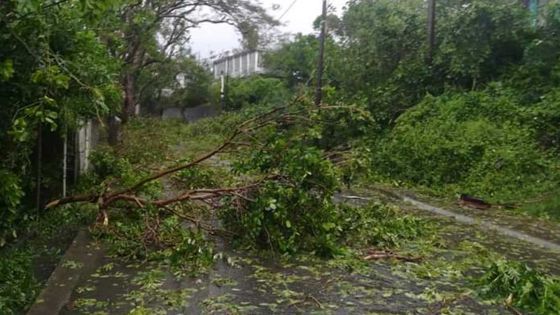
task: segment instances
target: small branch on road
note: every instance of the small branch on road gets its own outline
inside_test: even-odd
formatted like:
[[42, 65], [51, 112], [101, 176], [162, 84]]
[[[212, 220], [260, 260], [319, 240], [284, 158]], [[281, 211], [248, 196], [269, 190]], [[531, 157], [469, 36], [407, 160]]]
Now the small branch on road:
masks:
[[424, 258], [420, 257], [414, 257], [399, 255], [393, 252], [387, 251], [370, 251], [367, 256], [363, 257], [364, 260], [373, 260], [390, 259], [394, 259], [407, 262], [418, 262], [422, 260]]

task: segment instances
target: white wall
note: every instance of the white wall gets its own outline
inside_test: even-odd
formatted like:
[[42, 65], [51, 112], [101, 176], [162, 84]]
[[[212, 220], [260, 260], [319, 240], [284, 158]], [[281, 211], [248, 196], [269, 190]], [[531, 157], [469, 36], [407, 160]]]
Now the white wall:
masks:
[[262, 73], [264, 69], [259, 65], [262, 56], [261, 52], [256, 51], [256, 52], [243, 53], [235, 56], [236, 57], [227, 57], [220, 61], [221, 62], [214, 63], [214, 76], [216, 79], [221, 77], [222, 73], [231, 77], [242, 77], [247, 76], [258, 73]]

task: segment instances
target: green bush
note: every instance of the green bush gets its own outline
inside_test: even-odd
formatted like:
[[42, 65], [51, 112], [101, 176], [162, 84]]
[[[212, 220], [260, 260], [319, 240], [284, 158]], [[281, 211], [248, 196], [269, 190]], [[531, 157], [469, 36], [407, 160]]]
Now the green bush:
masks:
[[[136, 167], [127, 159], [119, 156], [110, 148], [101, 147], [90, 155], [91, 169], [87, 176], [82, 176], [76, 190], [84, 192], [94, 190], [99, 192], [111, 185], [113, 189], [119, 189], [131, 187], [142, 179], [148, 176], [149, 172], [143, 169]], [[161, 182], [154, 181], [143, 186], [139, 191], [146, 196], [158, 196], [162, 189]]]
[[[261, 105], [265, 104], [278, 105], [283, 103], [289, 96], [289, 91], [282, 80], [272, 78], [268, 78], [260, 76], [252, 76], [254, 77], [239, 79], [231, 79], [227, 80], [225, 105], [227, 109], [231, 110], [238, 109], [251, 105]], [[219, 102], [219, 95], [216, 95], [216, 102]]]
[[560, 89], [555, 89], [541, 97], [541, 102], [540, 102], [530, 109], [529, 113], [532, 119], [529, 120], [531, 125], [536, 131], [537, 138], [541, 146], [558, 151], [560, 150]]
[[6, 244], [8, 240], [16, 236], [16, 226], [15, 222], [23, 216], [24, 214], [18, 212], [18, 207], [24, 195], [21, 185], [21, 181], [17, 175], [7, 170], [0, 169], [0, 212], [2, 219], [0, 223], [0, 248]]
[[31, 272], [32, 266], [32, 260], [33, 254], [26, 250], [15, 250], [9, 252], [9, 256], [4, 255], [0, 256], [0, 313], [5, 314], [17, 314], [17, 312], [26, 308], [34, 299], [39, 289], [39, 285]]
[[200, 166], [195, 166], [190, 168], [180, 171], [173, 177], [176, 182], [180, 184], [182, 188], [193, 190], [194, 189], [207, 189], [214, 188], [218, 186], [218, 184], [216, 176], [216, 172], [212, 169], [208, 167]]
[[503, 301], [505, 300], [507, 304], [515, 306], [535, 314], [560, 314], [560, 279], [547, 276], [542, 273], [532, 269], [526, 265], [518, 262], [498, 261], [487, 267], [486, 272], [477, 282], [481, 287], [481, 293], [485, 297]]
[[427, 97], [423, 102], [400, 117], [394, 129], [383, 139], [378, 141], [374, 149], [374, 169], [383, 176], [417, 185], [422, 185], [437, 189], [448, 189], [491, 197], [495, 199], [506, 199], [536, 194], [550, 190], [558, 178], [555, 171], [559, 161], [546, 151], [541, 150], [535, 138], [535, 132], [526, 121], [531, 119], [531, 115], [508, 90], [498, 89], [489, 89], [482, 92], [452, 93], [438, 97]]
[[560, 221], [560, 189], [551, 190], [551, 191], [543, 196], [528, 201], [524, 204], [520, 206], [520, 210], [527, 213], [543, 218], [551, 218]]

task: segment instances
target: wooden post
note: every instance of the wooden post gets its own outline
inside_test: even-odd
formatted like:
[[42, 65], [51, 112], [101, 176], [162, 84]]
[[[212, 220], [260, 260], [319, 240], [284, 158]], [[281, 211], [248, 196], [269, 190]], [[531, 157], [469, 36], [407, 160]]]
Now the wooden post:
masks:
[[427, 64], [430, 65], [432, 64], [436, 40], [435, 32], [436, 30], [436, 0], [428, 0], [428, 45]]
[[324, 57], [326, 34], [326, 30], [327, 8], [327, 0], [323, 0], [322, 19], [320, 39], [320, 46], [318, 62], [317, 77], [317, 84], [315, 98], [315, 105], [320, 107], [322, 100], [322, 85], [324, 66]]

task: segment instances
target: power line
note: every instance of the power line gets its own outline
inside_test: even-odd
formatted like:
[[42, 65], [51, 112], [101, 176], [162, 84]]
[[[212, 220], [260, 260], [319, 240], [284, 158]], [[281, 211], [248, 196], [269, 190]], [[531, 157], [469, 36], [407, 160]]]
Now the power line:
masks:
[[297, 2], [299, 0], [294, 0], [286, 10], [278, 19], [279, 21], [282, 20], [282, 19], [293, 7]]

